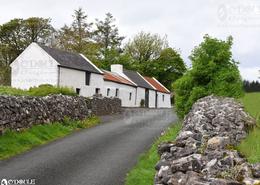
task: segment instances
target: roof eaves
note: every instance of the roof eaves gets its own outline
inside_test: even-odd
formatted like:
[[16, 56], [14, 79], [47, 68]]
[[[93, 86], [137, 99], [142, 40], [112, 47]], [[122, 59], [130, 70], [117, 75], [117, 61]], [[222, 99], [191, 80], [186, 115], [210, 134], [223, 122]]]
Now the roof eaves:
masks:
[[[137, 87], [139, 85], [137, 84], [131, 79], [123, 72], [122, 73], [123, 77], [125, 78], [132, 83]], [[117, 73], [117, 74], [121, 75], [118, 73]]]
[[167, 93], [171, 93], [172, 92], [168, 90], [170, 89], [168, 89], [156, 79], [157, 78], [152, 77], [155, 81], [163, 87], [169, 92]]
[[[127, 85], [131, 86], [136, 87], [137, 85], [123, 76], [117, 73], [105, 70], [101, 70], [105, 72], [105, 73], [109, 73], [107, 74], [111, 75], [119, 81], [116, 81], [118, 83]], [[115, 81], [106, 79], [107, 81], [111, 81], [115, 82]], [[126, 81], [126, 82], [123, 82], [122, 79], [125, 81]], [[127, 82], [128, 82], [129, 83], [125, 83]]]
[[71, 67], [63, 65], [58, 64], [58, 67], [67, 68], [67, 69], [71, 69], [79, 71], [90, 72], [90, 73], [101, 74], [98, 72], [94, 72], [82, 69]]
[[88, 59], [87, 57], [80, 53], [81, 58], [82, 57], [89, 63], [97, 70], [102, 74], [103, 74], [102, 70], [101, 70]]
[[146, 82], [154, 89], [152, 90], [156, 90], [156, 88], [147, 81], [139, 72], [137, 72], [139, 76], [141, 76], [142, 79], [146, 81], [144, 82]]

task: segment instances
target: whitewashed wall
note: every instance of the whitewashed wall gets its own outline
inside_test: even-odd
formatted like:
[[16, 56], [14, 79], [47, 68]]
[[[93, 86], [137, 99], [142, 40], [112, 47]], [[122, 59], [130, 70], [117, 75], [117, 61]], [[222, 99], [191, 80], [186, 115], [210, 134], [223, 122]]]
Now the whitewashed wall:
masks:
[[58, 66], [57, 68], [58, 63], [51, 57], [40, 47], [37, 44], [33, 43], [27, 47], [21, 55], [19, 55], [17, 59], [10, 65], [11, 67], [11, 86], [16, 88], [27, 89], [34, 86], [38, 86], [42, 84], [46, 84], [57, 85], [58, 79]]
[[[136, 87], [131, 86], [118, 83], [117, 83], [110, 81], [104, 81], [105, 91], [104, 96], [111, 97], [115, 97], [116, 91], [116, 89], [120, 89], [119, 90], [118, 98], [120, 98], [122, 102], [122, 106], [125, 107], [135, 107], [136, 105], [135, 106], [136, 91]], [[107, 95], [107, 90], [109, 87], [110, 91], [110, 92], [108, 96]], [[129, 99], [130, 93], [132, 93], [131, 99]]]
[[85, 85], [85, 71], [82, 71], [71, 69], [60, 67], [60, 81], [59, 85], [62, 86], [72, 87], [75, 91], [77, 87], [78, 88], [80, 89], [80, 95], [87, 97], [93, 96], [95, 93], [96, 88], [100, 88], [100, 91], [102, 95], [105, 95], [105, 91], [104, 84], [103, 76], [104, 75], [100, 74], [91, 73], [89, 86]]
[[155, 108], [155, 101], [156, 91], [154, 90], [149, 90], [149, 108]]
[[[171, 98], [170, 94], [159, 92], [157, 92], [158, 96], [157, 104], [157, 108], [171, 108]], [[163, 99], [163, 94], [164, 96], [164, 102]]]
[[140, 103], [143, 98], [145, 101], [145, 88], [139, 87], [137, 87], [137, 93], [135, 105], [138, 107], [140, 107]]

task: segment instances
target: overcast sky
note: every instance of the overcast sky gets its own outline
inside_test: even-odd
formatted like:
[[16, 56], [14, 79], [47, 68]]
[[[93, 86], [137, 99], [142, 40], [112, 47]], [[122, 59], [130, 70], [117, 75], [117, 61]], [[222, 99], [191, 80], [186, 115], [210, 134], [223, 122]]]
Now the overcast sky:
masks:
[[52, 19], [52, 25], [59, 28], [66, 23], [70, 25], [72, 18], [73, 10], [82, 7], [88, 15], [90, 20], [97, 18], [102, 19], [107, 12], [111, 12], [117, 20], [117, 24], [121, 34], [129, 38], [142, 30], [154, 33], [158, 33], [163, 36], [167, 34], [170, 45], [175, 48], [180, 49], [182, 57], [189, 67], [190, 63], [188, 57], [192, 49], [202, 41], [204, 35], [206, 34], [223, 39], [230, 35], [234, 37], [233, 56], [234, 59], [240, 62], [239, 68], [244, 79], [256, 80], [259, 75], [260, 65], [260, 1], [254, 0], [173, 0], [0, 0], [0, 25], [14, 18], [25, 18], [33, 16], [43, 17]]

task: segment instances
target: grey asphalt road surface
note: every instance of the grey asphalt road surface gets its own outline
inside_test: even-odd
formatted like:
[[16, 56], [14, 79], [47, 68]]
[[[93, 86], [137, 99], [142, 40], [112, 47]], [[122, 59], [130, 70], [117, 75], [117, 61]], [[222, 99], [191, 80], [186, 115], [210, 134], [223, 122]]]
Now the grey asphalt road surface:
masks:
[[155, 138], [172, 123], [177, 121], [177, 117], [172, 109], [141, 109], [127, 109], [122, 114], [102, 117], [102, 124], [92, 128], [79, 131], [72, 134], [66, 137], [36, 148], [30, 151], [7, 160], [0, 161], [0, 180], [4, 178], [9, 180], [24, 179], [35, 179], [35, 185], [123, 185], [127, 173], [136, 163], [139, 155], [149, 149]]

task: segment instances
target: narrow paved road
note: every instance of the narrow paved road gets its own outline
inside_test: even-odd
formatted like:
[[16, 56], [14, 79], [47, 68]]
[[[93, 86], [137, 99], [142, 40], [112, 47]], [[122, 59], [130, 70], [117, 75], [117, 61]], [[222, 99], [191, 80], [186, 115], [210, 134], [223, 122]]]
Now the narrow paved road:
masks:
[[36, 179], [36, 185], [123, 185], [126, 173], [134, 166], [140, 154], [149, 148], [155, 138], [171, 123], [175, 122], [178, 119], [171, 109], [159, 109], [155, 110], [141, 109], [129, 109], [121, 115], [113, 116], [107, 116], [102, 118], [104, 124], [99, 125], [90, 129], [77, 132], [67, 137], [55, 141], [49, 144], [35, 148], [31, 151], [5, 161], [0, 161], [0, 181], [2, 178], [11, 179]]

